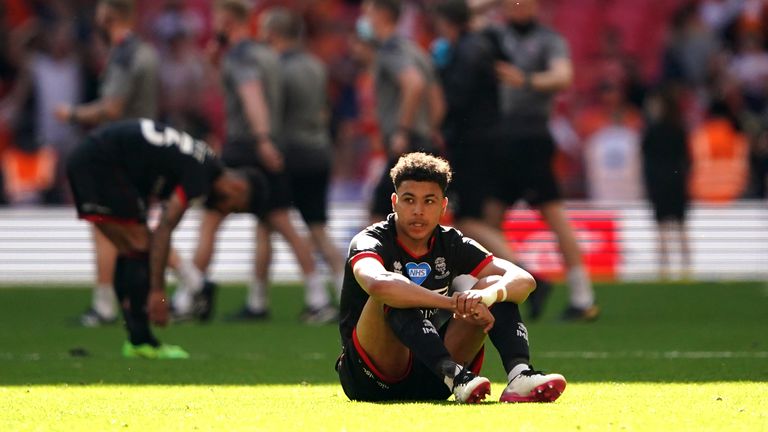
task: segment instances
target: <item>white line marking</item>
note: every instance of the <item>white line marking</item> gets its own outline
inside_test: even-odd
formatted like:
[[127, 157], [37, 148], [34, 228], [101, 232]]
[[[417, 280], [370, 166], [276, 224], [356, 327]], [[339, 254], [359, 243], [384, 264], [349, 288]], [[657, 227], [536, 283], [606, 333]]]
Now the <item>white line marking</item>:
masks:
[[533, 353], [533, 357], [555, 358], [598, 359], [612, 359], [625, 358], [648, 359], [733, 359], [737, 358], [756, 359], [761, 359], [768, 358], [768, 351], [747, 352], [743, 351], [637, 351], [620, 351], [616, 352], [602, 351], [545, 351], [543, 352]]

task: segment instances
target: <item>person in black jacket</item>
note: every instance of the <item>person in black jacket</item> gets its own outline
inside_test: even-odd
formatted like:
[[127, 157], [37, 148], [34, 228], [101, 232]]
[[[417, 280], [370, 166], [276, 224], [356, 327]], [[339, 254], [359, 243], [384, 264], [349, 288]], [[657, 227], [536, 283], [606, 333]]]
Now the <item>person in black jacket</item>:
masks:
[[646, 190], [654, 211], [659, 233], [659, 273], [661, 278], [667, 278], [669, 274], [669, 243], [673, 235], [677, 235], [680, 245], [684, 277], [690, 271], [690, 250], [685, 225], [686, 213], [688, 205], [687, 183], [690, 160], [687, 143], [687, 132], [683, 122], [674, 89], [667, 87], [659, 92], [648, 101], [649, 121], [642, 140], [643, 168]]
[[[448, 0], [435, 5], [435, 23], [441, 38], [433, 47], [433, 55], [443, 86], [447, 108], [442, 132], [446, 143], [448, 157], [455, 171], [452, 187], [452, 200], [456, 226], [469, 236], [478, 239], [496, 255], [511, 262], [517, 262], [516, 257], [503, 235], [499, 235], [499, 228], [489, 224], [484, 218], [485, 203], [492, 198], [492, 185], [498, 174], [493, 172], [495, 165], [490, 163], [493, 146], [504, 140], [501, 129], [502, 118], [499, 100], [500, 89], [495, 69], [496, 53], [492, 38], [483, 31], [474, 32], [470, 30], [471, 11], [465, 0]], [[535, 320], [541, 314], [545, 299], [550, 290], [550, 284], [537, 276], [538, 289], [529, 298], [530, 317]]]

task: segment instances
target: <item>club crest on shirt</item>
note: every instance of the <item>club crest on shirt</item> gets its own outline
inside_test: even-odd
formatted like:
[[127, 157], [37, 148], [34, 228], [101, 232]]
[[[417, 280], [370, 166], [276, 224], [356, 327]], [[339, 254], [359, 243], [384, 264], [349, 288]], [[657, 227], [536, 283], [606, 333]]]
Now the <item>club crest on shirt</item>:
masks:
[[402, 264], [398, 261], [394, 261], [393, 266], [393, 272], [400, 274], [402, 274]]
[[422, 262], [417, 264], [412, 262], [408, 262], [405, 266], [409, 279], [420, 286], [427, 278], [431, 272], [431, 267], [427, 262]]
[[449, 276], [451, 272], [447, 271], [447, 267], [446, 262], [444, 257], [437, 257], [435, 260], [435, 269], [437, 273], [435, 276], [435, 279], [443, 279]]

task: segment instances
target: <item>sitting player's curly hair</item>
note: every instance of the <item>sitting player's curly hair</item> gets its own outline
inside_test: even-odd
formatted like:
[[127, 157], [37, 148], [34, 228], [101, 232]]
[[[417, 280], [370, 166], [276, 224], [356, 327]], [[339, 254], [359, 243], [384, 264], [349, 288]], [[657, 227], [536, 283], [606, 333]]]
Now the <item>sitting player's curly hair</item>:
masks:
[[452, 173], [450, 165], [445, 159], [424, 153], [420, 152], [416, 152], [406, 154], [400, 157], [397, 163], [390, 171], [390, 175], [396, 190], [405, 180], [422, 181], [429, 181], [437, 183], [445, 194], [448, 186], [452, 178]]

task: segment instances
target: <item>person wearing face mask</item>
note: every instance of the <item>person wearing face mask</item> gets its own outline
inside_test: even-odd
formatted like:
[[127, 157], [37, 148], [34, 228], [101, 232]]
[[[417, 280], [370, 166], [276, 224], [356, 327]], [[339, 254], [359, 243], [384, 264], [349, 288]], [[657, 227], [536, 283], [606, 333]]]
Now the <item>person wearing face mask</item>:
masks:
[[599, 314], [590, 280], [583, 263], [581, 252], [572, 227], [568, 221], [552, 166], [555, 153], [555, 146], [548, 127], [549, 118], [555, 94], [570, 87], [573, 79], [573, 69], [567, 43], [561, 35], [538, 22], [538, 0], [503, 0], [502, 5], [504, 25], [487, 30], [486, 34], [494, 47], [496, 76], [501, 84], [500, 95], [504, 139], [498, 141], [491, 159], [496, 165], [490, 168], [494, 176], [491, 197], [484, 206], [484, 220], [490, 225], [500, 230], [507, 207], [521, 200], [538, 210], [557, 237], [565, 266], [567, 283], [570, 291], [570, 303], [561, 316], [566, 321], [595, 320]]
[[[86, 128], [90, 128], [123, 119], [138, 118], [156, 119], [158, 111], [158, 55], [152, 46], [142, 40], [134, 33], [135, 17], [135, 2], [131, 0], [98, 0], [95, 18], [96, 32], [110, 48], [109, 57], [100, 83], [99, 98], [91, 102], [79, 105], [62, 104], [56, 107], [53, 114], [60, 122], [66, 122]], [[117, 250], [100, 231], [93, 229], [97, 274], [97, 283], [93, 290], [92, 306], [80, 317], [81, 324], [88, 327], [94, 327], [115, 322], [117, 315], [113, 285], [113, 276]], [[194, 283], [201, 277], [191, 264], [172, 252], [170, 262], [182, 284]]]
[[[498, 97], [500, 84], [495, 74], [493, 45], [482, 31], [471, 30], [472, 11], [466, 0], [445, 0], [434, 6], [433, 13], [437, 32], [440, 37], [433, 45], [432, 51], [446, 97], [447, 112], [443, 125], [443, 135], [445, 139], [448, 157], [455, 171], [451, 197], [453, 204], [455, 226], [484, 244], [497, 256], [512, 262], [518, 261], [505, 238], [498, 234], [497, 228], [486, 223], [483, 218], [483, 207], [489, 196], [488, 184], [492, 182], [491, 173], [487, 166], [488, 156], [492, 152], [494, 143], [504, 138], [501, 132], [501, 112]], [[542, 301], [552, 286], [539, 275], [535, 275], [538, 289], [532, 293], [527, 303], [533, 320], [541, 315]]]

